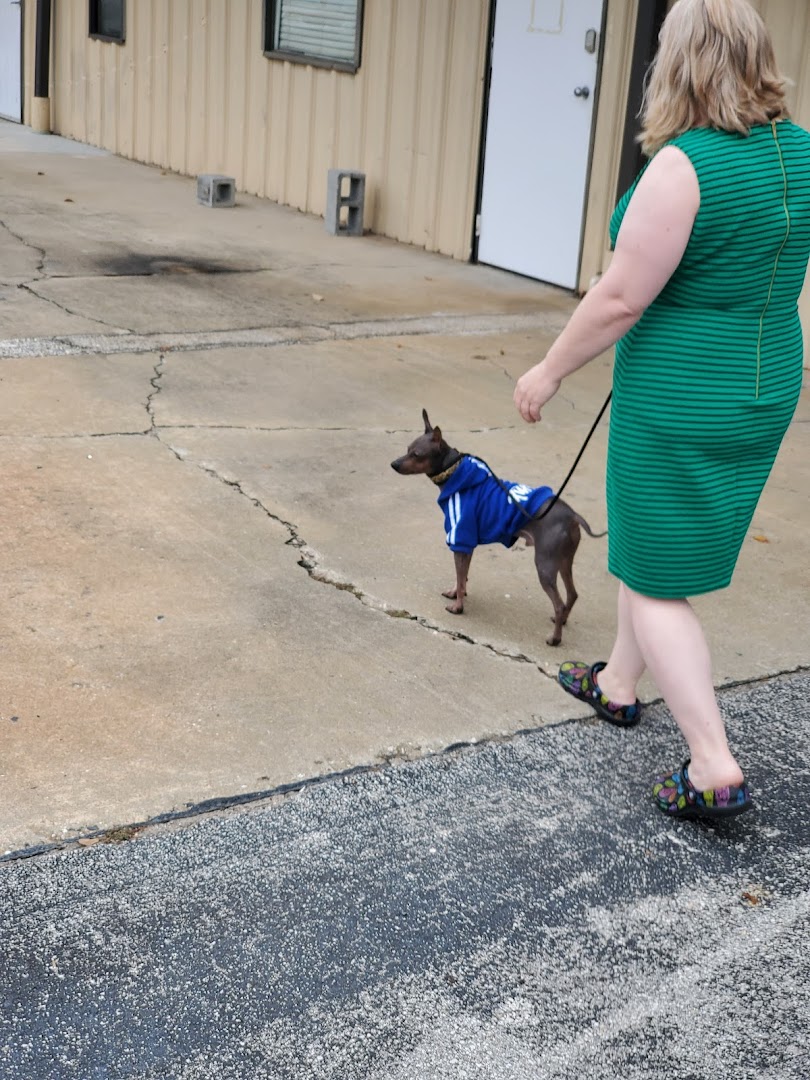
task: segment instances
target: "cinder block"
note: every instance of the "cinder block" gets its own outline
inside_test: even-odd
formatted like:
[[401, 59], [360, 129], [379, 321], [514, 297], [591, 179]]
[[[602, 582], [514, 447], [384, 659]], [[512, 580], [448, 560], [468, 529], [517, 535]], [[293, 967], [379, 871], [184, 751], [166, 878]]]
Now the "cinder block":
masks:
[[235, 178], [213, 174], [202, 174], [197, 177], [197, 198], [200, 203], [215, 208], [235, 206]]
[[[338, 169], [330, 169], [328, 173], [327, 196], [325, 219], [326, 230], [333, 235], [342, 235], [363, 236], [363, 218], [365, 187], [365, 174], [357, 171]], [[346, 214], [341, 213], [345, 208]]]

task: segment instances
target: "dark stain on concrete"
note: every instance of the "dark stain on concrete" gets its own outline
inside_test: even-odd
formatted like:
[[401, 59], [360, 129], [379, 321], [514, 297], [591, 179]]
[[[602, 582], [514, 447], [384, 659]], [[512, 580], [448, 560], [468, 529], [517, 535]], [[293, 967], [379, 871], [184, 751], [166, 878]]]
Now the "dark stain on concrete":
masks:
[[159, 254], [136, 252], [125, 252], [115, 255], [99, 258], [96, 264], [100, 276], [121, 277], [172, 275], [210, 275], [234, 273], [253, 273], [266, 268], [232, 263], [222, 260], [168, 253]]

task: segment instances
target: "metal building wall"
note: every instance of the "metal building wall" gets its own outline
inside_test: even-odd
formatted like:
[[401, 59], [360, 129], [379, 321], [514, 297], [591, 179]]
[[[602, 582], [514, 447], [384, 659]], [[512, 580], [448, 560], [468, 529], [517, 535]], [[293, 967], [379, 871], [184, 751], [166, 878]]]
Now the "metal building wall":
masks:
[[479, 143], [488, 0], [366, 0], [362, 63], [356, 75], [266, 58], [262, 52], [263, 0], [128, 0], [124, 46], [88, 38], [87, 0], [61, 0], [54, 5], [55, 31], [52, 123], [55, 132], [110, 149], [121, 155], [188, 174], [219, 171], [235, 176], [239, 188], [319, 215], [324, 209], [328, 167], [361, 168], [367, 175], [366, 225], [376, 232], [464, 259], [470, 254]]

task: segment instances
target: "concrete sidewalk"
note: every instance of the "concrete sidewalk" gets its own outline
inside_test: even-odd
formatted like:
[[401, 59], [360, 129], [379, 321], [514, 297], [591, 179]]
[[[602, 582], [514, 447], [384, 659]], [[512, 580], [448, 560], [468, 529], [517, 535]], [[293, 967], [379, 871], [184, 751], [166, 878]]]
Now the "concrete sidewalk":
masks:
[[[0, 122], [0, 466], [4, 480], [0, 705], [0, 853], [75, 836], [382, 760], [409, 757], [582, 714], [552, 679], [561, 658], [603, 655], [614, 627], [614, 585], [605, 568], [605, 541], [584, 539], [574, 568], [581, 598], [559, 649], [546, 646], [549, 611], [528, 552], [489, 548], [475, 554], [467, 612], [460, 619], [447, 614], [440, 593], [453, 579], [432, 484], [394, 476], [388, 465], [420, 428], [423, 405], [453, 444], [480, 454], [508, 479], [556, 485], [566, 473], [610, 384], [607, 357], [572, 378], [537, 429], [524, 426], [510, 403], [514, 379], [541, 355], [575, 306], [564, 293], [485, 267], [465, 265], [379, 239], [330, 238], [320, 221], [244, 195], [233, 210], [212, 211], [196, 205], [193, 181]], [[810, 573], [810, 399], [804, 398], [753, 525], [733, 588], [700, 604], [716, 653], [718, 683], [755, 679], [807, 665]], [[569, 488], [570, 500], [597, 530], [604, 527], [605, 421]]]

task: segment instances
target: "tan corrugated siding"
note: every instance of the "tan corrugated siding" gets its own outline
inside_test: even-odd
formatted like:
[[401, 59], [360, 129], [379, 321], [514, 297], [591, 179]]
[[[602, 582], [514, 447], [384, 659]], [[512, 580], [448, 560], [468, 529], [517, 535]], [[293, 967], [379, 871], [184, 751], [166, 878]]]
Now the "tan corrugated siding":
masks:
[[[451, 229], [455, 229], [459, 206], [464, 206], [464, 223], [468, 236], [459, 251], [469, 250], [472, 223], [468, 214], [473, 206], [478, 170], [484, 66], [488, 14], [484, 11], [477, 20], [464, 4], [453, 3], [451, 14], [450, 52], [447, 65], [443, 151], [440, 163], [442, 182], [439, 192], [438, 215], [435, 222], [436, 250], [447, 251], [451, 242]], [[470, 61], [477, 53], [481, 58], [481, 67], [478, 79], [471, 85]]]
[[53, 130], [127, 156], [192, 175], [207, 171], [233, 174], [240, 188], [316, 214], [324, 211], [329, 167], [358, 168], [367, 174], [366, 225], [374, 231], [462, 258], [469, 257], [478, 159], [488, 0], [366, 0], [362, 65], [356, 75], [265, 58], [262, 53], [263, 0], [129, 0], [125, 44], [92, 41], [87, 34], [87, 0], [59, 0], [55, 17]]
[[439, 110], [435, 108], [436, 100], [447, 100], [449, 90], [448, 77], [451, 53], [451, 22], [453, 14], [450, 4], [433, 4], [428, 1], [423, 4], [420, 55], [423, 72], [431, 73], [432, 78], [428, 79], [421, 72], [417, 88], [415, 153], [410, 179], [409, 203], [411, 207], [410, 234], [418, 244], [434, 248], [438, 230], [439, 192], [444, 174], [443, 154], [449, 109]]

